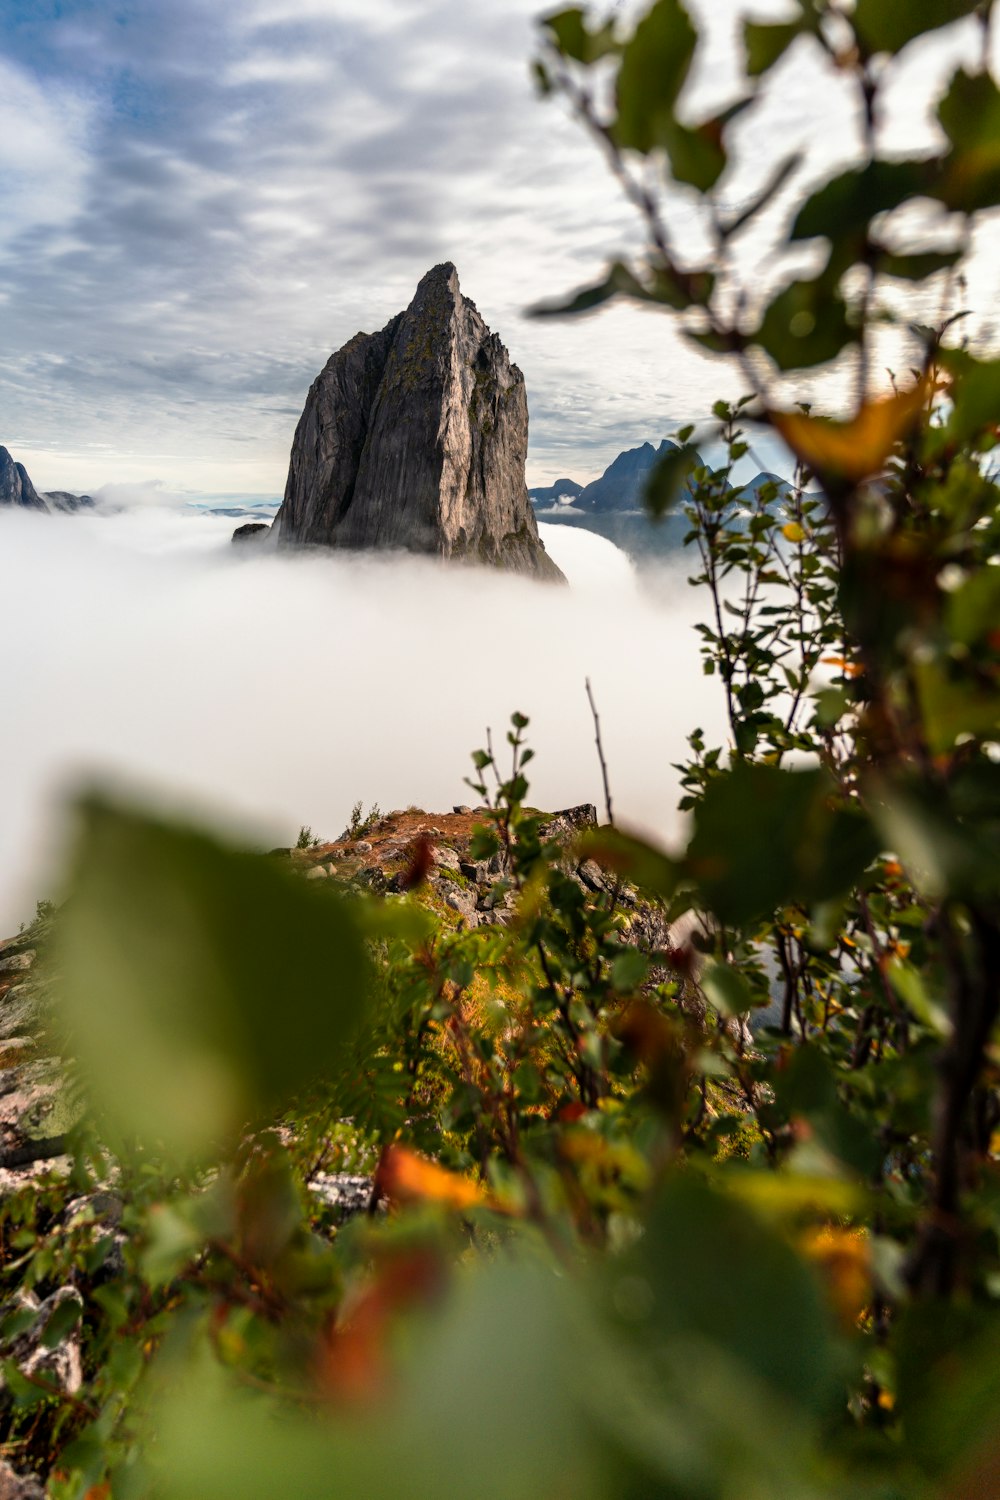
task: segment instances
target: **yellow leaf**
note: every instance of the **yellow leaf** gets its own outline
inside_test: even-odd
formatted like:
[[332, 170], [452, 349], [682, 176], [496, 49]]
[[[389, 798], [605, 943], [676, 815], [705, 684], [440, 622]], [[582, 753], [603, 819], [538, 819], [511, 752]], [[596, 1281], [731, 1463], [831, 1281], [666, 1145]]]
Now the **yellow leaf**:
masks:
[[823, 1226], [804, 1233], [800, 1242], [804, 1253], [819, 1269], [834, 1307], [845, 1326], [850, 1327], [860, 1316], [870, 1302], [872, 1293], [872, 1278], [870, 1249], [865, 1231], [858, 1229], [845, 1229], [835, 1226]]
[[794, 412], [771, 411], [770, 417], [772, 424], [799, 459], [817, 474], [858, 483], [880, 471], [897, 443], [917, 421], [928, 393], [928, 381], [924, 378], [913, 389], [866, 404], [850, 422], [842, 423]]
[[805, 538], [805, 533], [802, 527], [796, 522], [791, 522], [782, 527], [782, 534], [788, 541], [794, 544], [800, 544]]

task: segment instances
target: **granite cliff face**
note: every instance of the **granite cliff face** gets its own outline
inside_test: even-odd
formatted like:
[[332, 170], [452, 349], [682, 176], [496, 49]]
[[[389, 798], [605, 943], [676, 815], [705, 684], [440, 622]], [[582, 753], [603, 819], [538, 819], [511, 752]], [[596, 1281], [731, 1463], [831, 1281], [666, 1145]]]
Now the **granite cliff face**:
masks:
[[39, 494], [22, 464], [15, 462], [7, 449], [0, 444], [0, 506], [8, 505], [46, 512], [56, 511], [71, 512], [94, 506], [91, 496], [79, 496], [62, 491]]
[[499, 567], [558, 581], [563, 576], [545, 552], [528, 496], [525, 475], [528, 417], [524, 380], [497, 335], [491, 334], [472, 302], [461, 294], [456, 268], [449, 263], [433, 268], [422, 280], [409, 307], [375, 335], [359, 334], [333, 355], [311, 389], [295, 435], [285, 496], [275, 524], [282, 541], [354, 549], [399, 549]]
[[35, 489], [23, 465], [15, 463], [9, 451], [0, 445], [0, 505], [13, 505], [29, 509], [46, 510], [47, 506]]

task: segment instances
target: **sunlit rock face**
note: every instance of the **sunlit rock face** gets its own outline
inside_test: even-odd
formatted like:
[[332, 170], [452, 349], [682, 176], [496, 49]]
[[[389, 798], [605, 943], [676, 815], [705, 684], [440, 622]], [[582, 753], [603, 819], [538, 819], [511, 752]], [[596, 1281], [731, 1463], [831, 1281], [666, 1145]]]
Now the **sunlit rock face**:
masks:
[[562, 579], [540, 540], [525, 481], [528, 417], [524, 379], [497, 335], [491, 333], [472, 302], [462, 295], [455, 267], [447, 262], [425, 274], [408, 309], [375, 335], [358, 334], [333, 355], [311, 389], [295, 435], [286, 490], [277, 525], [283, 542], [361, 549], [397, 549], [495, 566], [545, 579]]

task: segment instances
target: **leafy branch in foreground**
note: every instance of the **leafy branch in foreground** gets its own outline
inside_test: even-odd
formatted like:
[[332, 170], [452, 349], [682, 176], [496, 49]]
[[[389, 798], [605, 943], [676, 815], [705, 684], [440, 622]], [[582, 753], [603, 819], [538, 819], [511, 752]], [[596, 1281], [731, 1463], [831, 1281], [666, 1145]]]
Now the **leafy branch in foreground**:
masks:
[[[907, 359], [915, 368], [908, 385], [875, 392], [871, 376], [881, 328], [925, 305], [933, 288], [946, 309], [960, 290], [976, 217], [995, 203], [1000, 182], [982, 134], [1000, 101], [988, 64], [993, 6], [900, 7], [804, 2], [788, 24], [745, 23], [745, 78], [731, 109], [691, 126], [677, 119], [698, 36], [680, 0], [657, 0], [632, 29], [593, 24], [582, 10], [561, 11], [544, 22], [543, 86], [561, 91], [602, 146], [646, 222], [650, 251], [642, 267], [614, 270], [597, 300], [624, 295], [661, 305], [697, 343], [735, 357], [754, 394], [740, 409], [716, 408], [730, 458], [721, 471], [695, 475], [690, 515], [714, 618], [703, 627], [707, 670], [723, 677], [734, 757], [780, 763], [791, 750], [816, 758], [830, 778], [827, 797], [878, 843], [897, 888], [869, 875], [847, 908], [825, 916], [803, 887], [790, 913], [769, 910], [772, 934], [751, 933], [751, 950], [772, 945], [785, 987], [783, 1031], [796, 1016], [804, 1040], [812, 1017], [843, 1005], [843, 975], [870, 974], [850, 1055], [857, 1067], [888, 1052], [901, 1066], [909, 1056], [917, 1018], [948, 1016], [937, 1073], [926, 1085], [935, 1099], [926, 1198], [905, 1273], [913, 1291], [945, 1295], [978, 1280], [961, 1191], [974, 1184], [990, 1143], [983, 1103], [1000, 992], [1000, 874], [985, 834], [995, 816], [1000, 687], [992, 614], [998, 495], [988, 469], [1000, 399], [1000, 366], [952, 342], [964, 324], [946, 314], [936, 329], [909, 314]], [[727, 164], [741, 128], [768, 96], [793, 45], [799, 60], [821, 60], [855, 91], [862, 127], [857, 163], [803, 197], [798, 163], [780, 163], [766, 190], [733, 221], [724, 212]], [[960, 17], [982, 40], [981, 64], [958, 66], [937, 104], [942, 144], [935, 155], [909, 161], [884, 155], [878, 123], [911, 42]], [[728, 806], [733, 840], [749, 829], [735, 789], [749, 774], [698, 737], [686, 782], [704, 855], [753, 881], [751, 864], [704, 837], [715, 805]], [[777, 274], [801, 242], [817, 242], [817, 271], [761, 298], [748, 274], [740, 237], [768, 212], [781, 196], [790, 227], [773, 245]], [[745, 448], [736, 421], [771, 428], [797, 456], [800, 482], [784, 495], [749, 495], [732, 477]], [[787, 404], [788, 375], [834, 362], [841, 376], [853, 373], [854, 414], [835, 421]], [[662, 207], [648, 182], [693, 188], [709, 258], [694, 269], [668, 234]], [[719, 918], [716, 952], [728, 964], [752, 961], [731, 919], [747, 917], [714, 873], [704, 893], [709, 915]], [[785, 772], [767, 803], [771, 853], [785, 849], [779, 825], [800, 822], [802, 773]], [[810, 843], [818, 870], [846, 846], [839, 833]], [[840, 669], [816, 694], [811, 685], [822, 664]], [[909, 211], [917, 198], [935, 209], [918, 220]]]

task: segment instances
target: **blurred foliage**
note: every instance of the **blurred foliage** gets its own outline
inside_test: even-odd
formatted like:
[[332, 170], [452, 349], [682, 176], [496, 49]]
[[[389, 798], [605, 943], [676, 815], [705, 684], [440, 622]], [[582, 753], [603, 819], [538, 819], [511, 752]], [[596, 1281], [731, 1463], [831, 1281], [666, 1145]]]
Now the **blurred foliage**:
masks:
[[[648, 254], [546, 312], [582, 313], [618, 296], [662, 307], [695, 342], [737, 362], [752, 394], [713, 411], [723, 462], [706, 468], [686, 428], [649, 486], [653, 515], [683, 503], [703, 614], [700, 650], [726, 706], [725, 744], [694, 730], [680, 776], [689, 836], [669, 852], [607, 826], [569, 846], [528, 803], [526, 718], [514, 715], [505, 752], [476, 751], [471, 785], [486, 809], [470, 855], [496, 872], [490, 898], [504, 921], [470, 930], [419, 887], [370, 898], [120, 806], [89, 800], [51, 955], [52, 1020], [79, 1069], [81, 1109], [69, 1167], [5, 1198], [0, 1215], [3, 1349], [13, 1351], [34, 1315], [24, 1299], [72, 1286], [79, 1300], [54, 1304], [42, 1340], [80, 1344], [83, 1382], [70, 1392], [9, 1353], [2, 1366], [10, 1457], [48, 1471], [54, 1498], [324, 1495], [713, 1500], [951, 1500], [1000, 1493], [1000, 861], [1000, 523], [991, 460], [1000, 405], [1000, 363], [961, 342], [953, 307], [975, 217], [1000, 198], [996, 84], [966, 60], [940, 99], [941, 147], [929, 160], [883, 159], [874, 125], [898, 63], [920, 36], [960, 19], [989, 51], [990, 4], [800, 1], [791, 20], [746, 24], [743, 91], [721, 115], [696, 120], [684, 104], [699, 28], [680, 0], [655, 0], [632, 27], [573, 7], [543, 22], [538, 83], [565, 96], [603, 147], [648, 228]], [[824, 185], [805, 185], [790, 157], [735, 217], [723, 198], [736, 132], [803, 49], [817, 50], [857, 95], [865, 158]], [[824, 240], [814, 274], [765, 293], [740, 283], [738, 240], [786, 194], [782, 244]], [[886, 390], [872, 382], [886, 286], [903, 284], [950, 310], [909, 328], [913, 371]], [[655, 185], [682, 189], [703, 215], [712, 252], [698, 265], [673, 247]], [[826, 415], [789, 395], [789, 379], [833, 359], [850, 379], [853, 409]], [[948, 246], [887, 231], [918, 196], [962, 219]], [[738, 479], [762, 427], [789, 445], [794, 479]], [[344, 1222], [326, 1188], [336, 1171], [359, 1173], [363, 1210]]]

